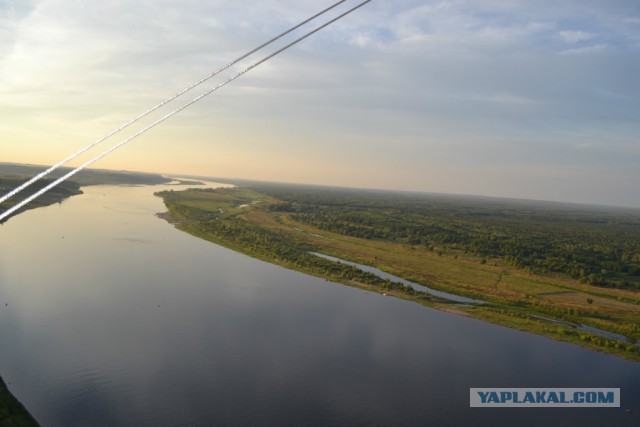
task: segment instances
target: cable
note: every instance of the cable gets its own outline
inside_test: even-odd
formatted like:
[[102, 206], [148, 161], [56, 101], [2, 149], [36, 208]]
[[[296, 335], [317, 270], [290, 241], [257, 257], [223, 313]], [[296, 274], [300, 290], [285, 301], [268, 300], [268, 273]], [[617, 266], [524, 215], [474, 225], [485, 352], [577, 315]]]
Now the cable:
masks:
[[283, 37], [338, 6], [348, 0], [342, 0], [294, 26], [241, 56], [217, 70], [207, 75], [197, 82], [183, 89], [174, 95], [155, 105], [126, 123], [106, 134], [102, 137], [73, 154], [30, 179], [0, 198], [0, 203], [8, 199], [42, 178], [48, 175], [60, 167], [103, 142], [107, 139], [125, 129], [170, 102], [203, 83], [246, 58]]
[[28, 203], [79, 172], [88, 166], [104, 157], [139, 136], [208, 95], [229, 83], [298, 43], [370, 2], [373, 0], [366, 0], [357, 5], [313, 30], [307, 33], [239, 72], [220, 84], [212, 88], [176, 109], [168, 113], [159, 119], [138, 131], [137, 132], [84, 163], [12, 207], [0, 215], [0, 222], [7, 217]]

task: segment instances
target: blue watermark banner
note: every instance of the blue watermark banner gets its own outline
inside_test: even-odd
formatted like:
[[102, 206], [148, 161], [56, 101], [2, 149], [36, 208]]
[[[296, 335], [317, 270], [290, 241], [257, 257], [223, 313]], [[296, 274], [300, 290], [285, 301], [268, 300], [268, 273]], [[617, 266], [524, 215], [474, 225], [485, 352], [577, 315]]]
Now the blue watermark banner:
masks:
[[620, 407], [620, 388], [471, 388], [470, 393], [470, 407], [597, 407]]

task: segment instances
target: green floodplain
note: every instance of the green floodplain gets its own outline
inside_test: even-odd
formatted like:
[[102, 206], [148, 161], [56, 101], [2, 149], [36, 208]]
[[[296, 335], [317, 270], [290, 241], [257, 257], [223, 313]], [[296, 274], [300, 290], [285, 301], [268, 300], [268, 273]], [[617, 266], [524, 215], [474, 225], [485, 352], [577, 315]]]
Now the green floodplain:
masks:
[[[195, 189], [159, 192], [169, 212], [160, 215], [181, 230], [256, 258], [333, 281], [416, 302], [427, 306], [576, 344], [640, 362], [640, 210], [517, 200], [242, 182], [238, 187], [219, 189]], [[311, 251], [374, 267], [429, 288], [485, 301], [481, 304], [460, 304], [417, 291], [409, 286], [383, 279], [354, 267], [315, 256]]]

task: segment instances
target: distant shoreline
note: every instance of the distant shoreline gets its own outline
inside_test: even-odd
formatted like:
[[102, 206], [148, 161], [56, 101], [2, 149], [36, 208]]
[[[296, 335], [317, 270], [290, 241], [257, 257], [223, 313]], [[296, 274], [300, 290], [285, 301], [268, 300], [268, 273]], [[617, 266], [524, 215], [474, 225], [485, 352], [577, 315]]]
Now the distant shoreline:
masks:
[[[95, 185], [144, 185], [167, 184], [172, 180], [159, 174], [119, 171], [114, 171], [95, 169], [87, 169], [81, 171], [70, 180], [64, 181], [10, 216], [4, 219], [2, 223], [23, 212], [34, 209], [60, 203], [73, 196], [82, 194], [81, 187]], [[41, 166], [6, 163], [0, 163], [0, 194], [3, 195], [16, 188], [29, 179], [46, 170], [46, 166]], [[63, 167], [55, 171], [48, 176], [36, 182], [0, 205], [0, 212], [7, 210], [23, 199], [39, 190], [70, 171], [72, 169]], [[199, 185], [198, 181], [187, 181], [177, 180], [181, 183], [192, 185]]]
[[[29, 203], [6, 218], [0, 221], [1, 224], [18, 215], [29, 210], [52, 205], [57, 203], [61, 203], [72, 196], [83, 194], [78, 184], [71, 181], [63, 183]], [[52, 182], [52, 180], [41, 180], [31, 188], [27, 188], [24, 193], [20, 193], [6, 201], [0, 204], [0, 212], [3, 212], [10, 208], [20, 201]], [[0, 187], [3, 193], [10, 191], [9, 189], [16, 188], [24, 182], [24, 178], [0, 176]]]

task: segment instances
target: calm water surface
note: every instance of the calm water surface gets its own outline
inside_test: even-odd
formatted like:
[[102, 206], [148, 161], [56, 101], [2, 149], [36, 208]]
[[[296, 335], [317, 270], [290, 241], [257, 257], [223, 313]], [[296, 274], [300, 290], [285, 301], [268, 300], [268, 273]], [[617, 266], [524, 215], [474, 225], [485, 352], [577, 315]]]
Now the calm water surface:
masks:
[[[161, 200], [151, 195], [161, 187], [87, 187], [84, 194], [59, 205], [31, 211], [11, 219], [0, 230], [0, 372], [10, 388], [44, 426], [250, 426], [254, 425], [357, 426], [533, 426], [537, 425], [640, 426], [640, 365], [548, 339], [433, 310], [407, 302], [331, 283], [255, 260], [182, 233], [153, 215], [164, 210]], [[469, 387], [621, 387], [623, 409], [469, 409]]]

